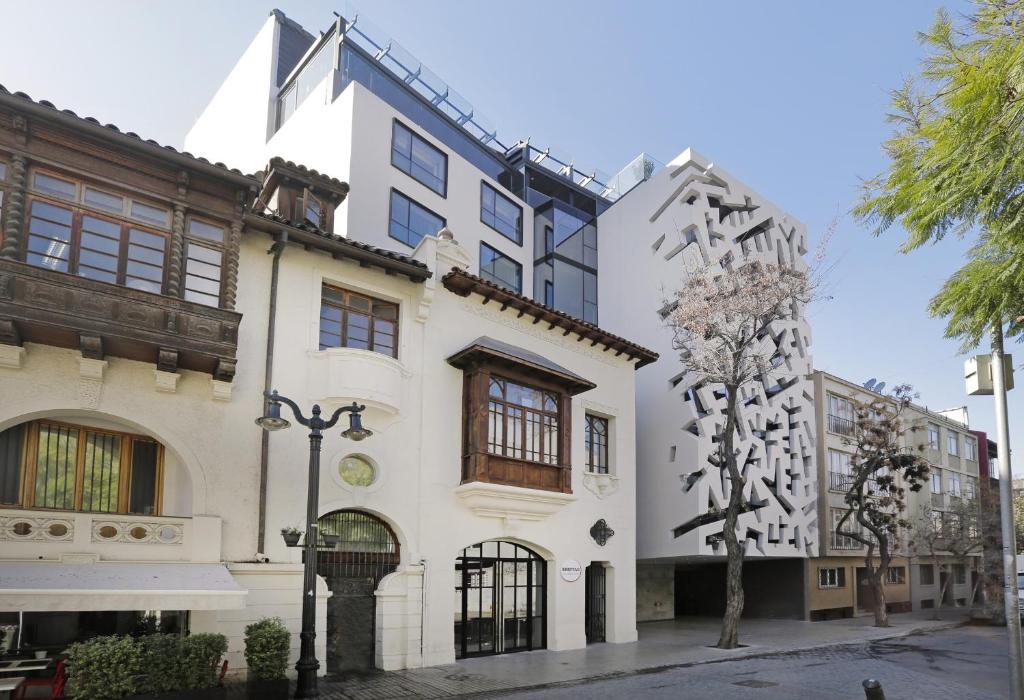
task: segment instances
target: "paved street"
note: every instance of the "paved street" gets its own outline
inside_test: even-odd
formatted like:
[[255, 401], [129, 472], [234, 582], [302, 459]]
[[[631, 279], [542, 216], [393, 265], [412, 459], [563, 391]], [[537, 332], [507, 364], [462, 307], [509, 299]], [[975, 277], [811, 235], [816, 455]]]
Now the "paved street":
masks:
[[685, 698], [689, 700], [721, 700], [725, 698], [768, 700], [848, 700], [864, 698], [860, 685], [864, 678], [875, 677], [882, 682], [888, 700], [997, 700], [1006, 697], [1007, 670], [1005, 629], [964, 627], [890, 640], [825, 647], [758, 658], [752, 658], [630, 675], [617, 679], [558, 686], [529, 691], [493, 694], [488, 697], [555, 700], [574, 698]]

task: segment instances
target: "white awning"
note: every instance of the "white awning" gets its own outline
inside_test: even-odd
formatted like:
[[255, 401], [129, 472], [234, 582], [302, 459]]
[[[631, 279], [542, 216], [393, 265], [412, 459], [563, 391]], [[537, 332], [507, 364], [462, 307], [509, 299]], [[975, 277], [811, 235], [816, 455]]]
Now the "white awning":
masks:
[[2, 562], [0, 566], [0, 611], [102, 611], [125, 610], [215, 610], [244, 608], [247, 591], [240, 588], [226, 567], [219, 563], [135, 563], [113, 562], [74, 563], [38, 562]]

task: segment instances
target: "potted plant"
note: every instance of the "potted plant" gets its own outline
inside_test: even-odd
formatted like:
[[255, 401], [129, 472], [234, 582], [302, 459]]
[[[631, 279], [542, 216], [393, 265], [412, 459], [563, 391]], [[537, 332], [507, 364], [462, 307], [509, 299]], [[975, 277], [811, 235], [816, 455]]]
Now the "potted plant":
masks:
[[292, 547], [297, 546], [302, 535], [302, 531], [295, 527], [286, 527], [281, 530], [282, 536], [284, 539], [287, 546]]
[[340, 535], [338, 534], [323, 532], [321, 532], [322, 539], [327, 547], [333, 548], [339, 543], [340, 539]]
[[287, 664], [290, 648], [291, 636], [280, 617], [271, 617], [262, 619], [247, 626], [245, 630], [245, 657], [248, 668], [247, 685], [248, 698], [255, 700], [283, 700], [288, 697], [289, 684], [286, 675]]

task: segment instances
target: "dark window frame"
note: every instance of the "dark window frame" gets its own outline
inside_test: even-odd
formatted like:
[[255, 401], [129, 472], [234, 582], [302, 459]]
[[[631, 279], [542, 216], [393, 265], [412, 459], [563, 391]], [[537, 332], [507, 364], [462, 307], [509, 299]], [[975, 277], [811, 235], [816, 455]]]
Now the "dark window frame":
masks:
[[[221, 258], [219, 269], [220, 276], [217, 295], [218, 299], [216, 307], [220, 307], [223, 302], [226, 280], [225, 271], [228, 248], [227, 240], [229, 235], [230, 227], [224, 224], [203, 216], [196, 216], [190, 214], [184, 225], [184, 243], [182, 255], [181, 295], [184, 299], [187, 289], [187, 281], [190, 274], [205, 279], [211, 279], [195, 273], [189, 273], [188, 269], [190, 258], [189, 253], [190, 247], [194, 245], [198, 247], [214, 250], [220, 254]], [[220, 244], [206, 237], [191, 233], [191, 225], [193, 221], [220, 229], [223, 235]], [[211, 306], [201, 301], [187, 300], [196, 303]], [[213, 264], [203, 260], [196, 261], [209, 265]], [[196, 290], [191, 290], [201, 294], [209, 294]]]
[[[318, 340], [323, 333], [323, 308], [327, 306], [341, 311], [339, 345], [324, 346], [323, 342], [318, 342], [318, 346], [321, 351], [336, 347], [348, 348], [349, 314], [353, 312], [368, 317], [367, 348], [352, 348], [372, 352], [398, 359], [401, 308], [399, 303], [375, 297], [365, 293], [351, 290], [324, 282], [321, 287], [321, 301], [320, 322], [318, 330]], [[375, 326], [378, 320], [393, 324], [392, 347], [390, 353], [376, 349], [376, 331]], [[388, 319], [374, 313], [377, 304], [394, 309], [394, 319]], [[369, 302], [368, 312], [350, 304], [349, 300], [353, 295]], [[324, 289], [343, 294], [343, 302], [328, 300], [324, 294]]]
[[[151, 293], [166, 294], [169, 266], [171, 234], [167, 231], [141, 224], [136, 221], [83, 206], [79, 203], [34, 193], [28, 194], [21, 255], [20, 259], [33, 266], [82, 277], [119, 286], [131, 288], [126, 282], [128, 278], [127, 268], [129, 260], [130, 232], [134, 230], [163, 239], [164, 245], [159, 291], [145, 290]], [[71, 218], [66, 262], [67, 270], [59, 270], [27, 261], [29, 254], [48, 256], [30, 250], [31, 239], [59, 240], [31, 232], [36, 202], [70, 212]], [[95, 233], [83, 229], [86, 217], [118, 226], [117, 253], [113, 254], [85, 247], [82, 243], [83, 233]], [[109, 271], [81, 262], [82, 250], [116, 258], [116, 270]], [[83, 267], [114, 273], [115, 281], [101, 280], [80, 274]]]
[[[496, 382], [504, 385], [501, 399], [488, 392], [488, 427], [487, 444], [488, 454], [547, 465], [556, 465], [560, 463], [559, 454], [561, 438], [560, 402], [558, 393], [549, 389], [544, 389], [505, 377], [500, 374], [491, 374], [489, 385]], [[520, 388], [540, 392], [544, 399], [550, 398], [554, 406], [554, 410], [528, 406], [514, 402], [508, 398], [508, 389], [510, 384]], [[519, 446], [510, 442], [509, 426], [515, 411], [518, 411]], [[536, 424], [538, 429], [536, 449], [531, 451], [528, 446], [529, 431], [531, 424]], [[500, 416], [501, 432], [500, 440], [490, 431], [493, 424], [492, 418], [496, 415]], [[546, 431], [550, 426], [549, 420], [553, 422], [555, 448], [548, 444]], [[534, 453], [539, 457], [534, 460], [526, 455]], [[501, 407], [500, 411], [493, 410], [495, 405]]]
[[[501, 193], [497, 188], [481, 179], [480, 200], [480, 221], [485, 225], [519, 246], [523, 246], [524, 209], [511, 198]], [[517, 230], [515, 239], [507, 233], [499, 229], [492, 223], [487, 221], [484, 216], [484, 194], [487, 189], [492, 191], [495, 197], [495, 202], [499, 198], [503, 199], [511, 205], [517, 208], [519, 212], [517, 223]], [[497, 218], [496, 206], [493, 217]]]
[[[518, 261], [485, 242], [481, 240], [479, 252], [480, 255], [478, 264], [481, 277], [498, 285], [504, 287], [511, 289], [517, 294], [522, 294], [523, 284], [523, 265]], [[483, 256], [485, 248], [496, 256], [506, 259], [511, 262], [516, 267], [518, 274], [517, 285], [513, 288], [507, 287], [504, 280], [500, 280], [495, 276], [484, 274]]]
[[[586, 454], [586, 468], [589, 473], [607, 475], [611, 473], [609, 460], [610, 448], [610, 420], [606, 417], [586, 412], [584, 428], [584, 442]], [[599, 434], [600, 439], [595, 440], [594, 425], [602, 425], [603, 434]]]
[[[442, 229], [448, 224], [446, 218], [415, 200], [396, 188], [391, 187], [388, 200], [388, 236], [393, 239], [411, 248], [415, 248], [422, 239], [413, 244], [394, 235], [391, 230], [392, 218], [392, 204], [396, 195], [406, 200], [410, 204], [410, 209], [414, 205], [425, 211], [427, 213], [440, 220]], [[430, 234], [424, 234], [423, 238], [427, 235], [436, 235], [437, 231], [435, 231]], [[405, 228], [409, 228], [406, 223]]]
[[[449, 171], [449, 161], [448, 154], [427, 140], [399, 119], [393, 117], [391, 147], [391, 165], [441, 197], [447, 198]], [[408, 171], [395, 161], [396, 150], [395, 141], [396, 128], [401, 128], [410, 134], [410, 144], [418, 141], [442, 157], [444, 165], [444, 170], [442, 178], [442, 185], [440, 190], [416, 176], [413, 172], [411, 148], [408, 158], [410, 166]], [[405, 154], [399, 154], [405, 159]]]

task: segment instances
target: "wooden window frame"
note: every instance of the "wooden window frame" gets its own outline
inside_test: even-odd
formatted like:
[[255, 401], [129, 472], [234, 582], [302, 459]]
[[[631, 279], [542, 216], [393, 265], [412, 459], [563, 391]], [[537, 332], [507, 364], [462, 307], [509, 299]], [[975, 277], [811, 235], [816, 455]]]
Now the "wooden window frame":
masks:
[[[463, 464], [462, 483], [481, 482], [508, 485], [571, 494], [572, 398], [565, 387], [556, 382], [540, 378], [527, 367], [499, 365], [478, 359], [464, 369], [463, 412]], [[556, 460], [554, 464], [494, 454], [489, 451], [490, 381], [492, 374], [496, 377], [532, 388], [552, 393], [556, 396], [558, 427], [558, 446]]]
[[[212, 308], [220, 308], [223, 303], [226, 280], [225, 271], [227, 266], [228, 248], [228, 238], [230, 234], [230, 227], [224, 223], [202, 216], [189, 215], [184, 225], [184, 244], [182, 254], [182, 268], [180, 294], [184, 300], [188, 275], [189, 247], [193, 245], [217, 251], [221, 254], [220, 277], [217, 298], [217, 306]], [[190, 233], [190, 228], [193, 221], [201, 223], [219, 229], [224, 233], [220, 244], [208, 238]], [[209, 306], [203, 302], [185, 299], [193, 303]], [[195, 275], [204, 279], [209, 279], [200, 275]]]
[[[158, 516], [162, 514], [164, 471], [164, 445], [150, 436], [47, 419], [29, 421], [24, 432], [20, 470], [20, 504], [5, 504], [1, 507], [64, 512], [79, 512], [116, 515]], [[78, 431], [75, 459], [75, 482], [72, 509], [56, 509], [33, 505], [38, 465], [39, 433], [42, 426], [49, 426]], [[114, 511], [88, 511], [82, 509], [85, 473], [84, 466], [86, 442], [83, 438], [83, 433], [92, 433], [120, 438], [120, 463], [118, 481], [118, 508]], [[133, 473], [132, 448], [134, 441], [148, 442], [157, 445], [154, 505], [154, 512], [150, 514], [129, 512]]]
[[39, 202], [70, 211], [72, 216], [66, 274], [80, 276], [82, 245], [83, 221], [87, 217], [119, 226], [117, 255], [117, 268], [114, 272], [116, 278], [115, 282], [86, 277], [91, 280], [127, 287], [127, 267], [129, 260], [130, 231], [135, 230], [161, 238], [164, 242], [164, 261], [162, 266], [159, 293], [148, 290], [139, 290], [162, 294], [166, 293], [169, 270], [170, 246], [171, 236], [169, 232], [131, 220], [83, 206], [79, 203], [43, 195], [33, 192], [28, 197], [24, 225], [24, 232], [20, 259], [26, 262], [29, 252], [29, 240], [34, 235], [30, 232], [34, 203]]
[[[584, 430], [586, 453], [586, 469], [589, 473], [606, 475], [611, 473], [611, 467], [609, 458], [610, 452], [610, 420], [604, 416], [588, 413], [585, 416]], [[590, 437], [593, 433], [593, 424], [596, 420], [603, 423], [604, 428], [603, 441], [596, 442]], [[603, 468], [600, 466], [601, 462], [595, 460], [595, 452], [603, 454]]]
[[[400, 334], [400, 317], [401, 307], [398, 302], [378, 298], [365, 293], [351, 290], [324, 282], [321, 287], [321, 309], [318, 327], [318, 349], [322, 351], [335, 347], [348, 348], [348, 315], [350, 311], [367, 316], [369, 320], [367, 344], [369, 348], [352, 348], [372, 352], [398, 359]], [[385, 352], [375, 349], [375, 326], [378, 319], [374, 312], [374, 304], [382, 304], [395, 308], [395, 320], [379, 318], [392, 324], [394, 329], [393, 337], [393, 346], [390, 353]], [[341, 311], [342, 315], [340, 323], [341, 329], [340, 345], [323, 348], [319, 342], [319, 335], [322, 331], [323, 311], [324, 305]], [[361, 309], [349, 305], [347, 301], [352, 295], [369, 301], [369, 312], [365, 312]], [[323, 293], [326, 289], [343, 294], [345, 301], [341, 303], [327, 300]]]
[[[488, 428], [488, 449], [490, 454], [544, 464], [555, 464], [559, 463], [558, 452], [559, 448], [557, 437], [560, 428], [558, 404], [558, 394], [552, 391], [521, 383], [496, 374], [491, 374], [489, 381], [488, 404], [489, 417]], [[551, 397], [555, 406], [554, 410], [530, 407], [510, 401], [507, 397], [508, 384], [540, 392], [546, 398]], [[519, 428], [521, 441], [518, 448], [523, 456], [508, 455], [509, 450], [517, 449], [510, 443], [509, 437], [510, 409], [519, 411], [521, 415]], [[527, 447], [531, 414], [539, 418], [539, 429], [536, 453], [541, 459], [531, 459], [525, 455], [530, 451]], [[491, 422], [490, 417], [494, 412], [490, 410], [493, 405], [500, 405], [501, 438], [500, 442], [495, 442], [490, 431]], [[554, 419], [556, 442], [553, 449], [546, 442], [546, 430], [549, 424], [545, 419]], [[490, 391], [491, 385], [495, 382], [503, 383], [502, 397], [496, 397]], [[501, 451], [493, 451], [496, 445]]]

